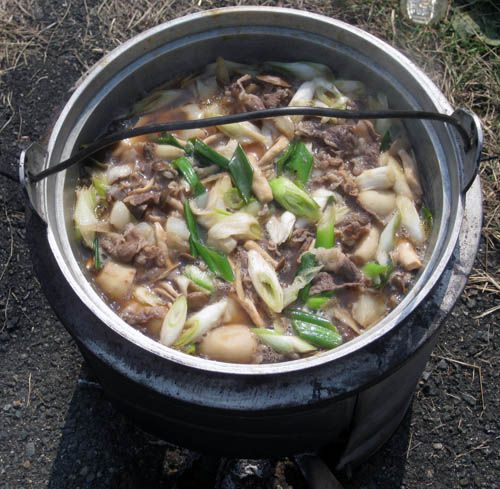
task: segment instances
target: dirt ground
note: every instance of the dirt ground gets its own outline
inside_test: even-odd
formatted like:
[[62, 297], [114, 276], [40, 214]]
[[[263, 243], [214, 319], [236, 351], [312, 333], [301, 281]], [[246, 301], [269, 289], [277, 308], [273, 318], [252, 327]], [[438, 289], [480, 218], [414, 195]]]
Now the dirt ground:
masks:
[[[192, 455], [140, 431], [110, 405], [88, 371], [76, 347], [47, 304], [33, 272], [24, 238], [24, 202], [17, 184], [0, 175], [0, 488], [171, 488], [212, 488], [217, 478], [224, 488], [234, 487], [230, 461], [217, 471], [217, 459], [201, 458], [181, 477], [182, 469], [192, 464]], [[499, 214], [498, 159], [484, 163], [482, 176], [486, 215], [480, 250], [468, 287], [445, 325], [438, 344], [420, 382], [411, 409], [390, 443], [344, 482], [347, 489], [376, 488], [496, 488], [500, 479], [499, 439], [498, 300], [500, 295], [499, 256]], [[30, 142], [41, 139], [81, 74], [117, 43], [159, 22], [202, 9], [246, 2], [184, 1], [98, 1], [0, 0], [0, 137], [1, 171], [14, 172], [20, 150]], [[474, 37], [459, 37], [450, 20], [455, 12], [450, 10], [446, 21], [436, 28], [416, 27], [400, 17], [398, 2], [327, 2], [299, 0], [287, 2], [251, 2], [266, 5], [279, 4], [331, 15], [363, 27], [403, 50], [430, 74], [455, 105], [466, 105], [479, 113], [486, 124], [486, 157], [498, 154], [500, 83], [499, 51]], [[275, 475], [263, 485], [253, 479], [245, 481], [245, 487], [304, 488], [304, 483], [291, 461], [281, 460], [264, 469]], [[500, 15], [493, 2], [469, 2], [477, 11]]]

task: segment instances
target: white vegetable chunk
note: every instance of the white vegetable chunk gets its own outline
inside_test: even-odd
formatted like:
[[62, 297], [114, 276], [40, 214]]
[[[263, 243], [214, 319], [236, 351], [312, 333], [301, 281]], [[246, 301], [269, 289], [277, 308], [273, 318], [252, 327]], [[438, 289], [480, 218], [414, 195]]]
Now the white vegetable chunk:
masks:
[[129, 296], [136, 273], [136, 269], [132, 267], [109, 261], [107, 261], [95, 280], [98, 286], [112, 299], [123, 299]]
[[385, 190], [368, 190], [359, 193], [358, 198], [359, 204], [366, 210], [377, 217], [380, 220], [384, 222], [388, 216], [390, 216], [396, 207], [396, 196], [394, 192]]
[[279, 218], [273, 215], [266, 223], [266, 229], [269, 235], [271, 240], [278, 245], [283, 243], [288, 240], [293, 230], [296, 220], [295, 214], [285, 210]]
[[133, 217], [128, 208], [122, 201], [116, 201], [113, 205], [110, 215], [109, 220], [110, 224], [117, 230], [122, 231], [128, 224], [132, 222]]
[[353, 305], [352, 310], [352, 315], [356, 322], [364, 328], [368, 328], [374, 324], [386, 314], [386, 307], [382, 296], [367, 292], [363, 292], [358, 299]]
[[108, 183], [111, 184], [117, 181], [127, 177], [132, 174], [133, 169], [131, 164], [123, 164], [121, 165], [111, 165], [108, 169], [106, 173]]
[[174, 216], [170, 216], [167, 220], [166, 225], [166, 233], [167, 243], [168, 247], [180, 251], [189, 251], [189, 242], [188, 242], [190, 233], [184, 220]]
[[423, 243], [425, 240], [425, 231], [413, 201], [403, 196], [398, 196], [396, 200], [397, 206], [401, 215], [401, 223], [408, 233], [411, 240], [418, 245]]
[[218, 327], [208, 332], [200, 343], [199, 352], [210, 359], [218, 361], [234, 363], [254, 363], [258, 344], [256, 337], [246, 325], [232, 324]]
[[395, 176], [390, 166], [382, 166], [376, 168], [365, 170], [360, 175], [355, 178], [356, 183], [360, 191], [375, 190], [386, 190], [392, 188], [395, 181]]
[[380, 236], [380, 232], [375, 226], [371, 226], [368, 234], [364, 238], [359, 245], [354, 251], [352, 257], [356, 264], [363, 264], [369, 261], [374, 259], [377, 251]]

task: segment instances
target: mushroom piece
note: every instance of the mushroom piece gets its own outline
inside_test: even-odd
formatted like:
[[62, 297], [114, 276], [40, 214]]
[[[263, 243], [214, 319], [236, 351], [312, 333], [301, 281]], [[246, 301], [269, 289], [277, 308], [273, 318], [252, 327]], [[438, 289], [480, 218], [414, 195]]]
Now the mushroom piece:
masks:
[[248, 326], [236, 324], [231, 324], [218, 327], [208, 332], [201, 342], [199, 348], [199, 352], [210, 359], [224, 362], [237, 363], [254, 363], [258, 345], [257, 339]]
[[262, 170], [258, 164], [255, 158], [252, 154], [248, 154], [248, 159], [251, 166], [253, 170], [252, 189], [253, 192], [257, 198], [261, 203], [267, 203], [273, 201], [273, 196], [271, 188], [267, 179], [264, 175]]
[[402, 240], [391, 254], [392, 258], [395, 262], [400, 264], [406, 271], [416, 270], [422, 267], [422, 263], [416, 252], [414, 247], [410, 242], [406, 240]]

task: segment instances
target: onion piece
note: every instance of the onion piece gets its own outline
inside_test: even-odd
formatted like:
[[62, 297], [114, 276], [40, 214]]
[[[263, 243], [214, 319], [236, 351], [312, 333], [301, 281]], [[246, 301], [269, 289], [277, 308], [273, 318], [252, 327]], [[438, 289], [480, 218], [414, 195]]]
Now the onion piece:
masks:
[[401, 224], [406, 230], [411, 240], [418, 245], [423, 243], [425, 240], [425, 231], [413, 201], [404, 196], [400, 195], [396, 200], [397, 206], [401, 215]]
[[368, 292], [360, 293], [359, 299], [352, 305], [352, 315], [356, 322], [364, 328], [368, 328], [381, 319], [386, 313], [386, 308], [384, 300], [380, 295]]
[[279, 281], [277, 274], [270, 264], [258, 253], [254, 250], [248, 251], [248, 270], [250, 278], [255, 289], [258, 294], [271, 310], [276, 313], [281, 312], [284, 306], [283, 290]]
[[174, 346], [181, 347], [191, 343], [199, 341], [206, 332], [219, 325], [225, 312], [227, 305], [227, 300], [224, 299], [216, 303], [207, 306], [200, 311], [192, 315], [185, 323], [185, 327], [180, 336], [175, 343]]
[[166, 346], [171, 346], [178, 338], [185, 324], [187, 315], [187, 300], [184, 295], [180, 295], [174, 302], [165, 316], [161, 328], [159, 342]]
[[208, 230], [208, 240], [214, 241], [223, 240], [228, 238], [241, 239], [248, 239], [259, 240], [262, 236], [262, 230], [258, 221], [255, 217], [244, 212], [236, 212], [234, 213], [222, 218]]
[[121, 201], [116, 201], [113, 205], [112, 209], [110, 213], [109, 220], [110, 224], [117, 230], [122, 231], [128, 224], [132, 222], [133, 218], [127, 206]]
[[166, 228], [166, 233], [167, 243], [168, 247], [176, 250], [185, 252], [189, 250], [189, 242], [188, 242], [190, 234], [185, 221], [182, 219], [174, 216], [170, 216], [167, 220], [165, 228]]
[[270, 237], [271, 241], [279, 245], [287, 241], [291, 234], [293, 230], [296, 220], [295, 215], [288, 211], [284, 211], [279, 218], [274, 215], [267, 221], [266, 225], [266, 229]]
[[132, 165], [128, 164], [122, 164], [118, 165], [110, 165], [106, 173], [107, 180], [109, 184], [111, 184], [119, 180], [126, 178], [132, 174], [133, 170]]

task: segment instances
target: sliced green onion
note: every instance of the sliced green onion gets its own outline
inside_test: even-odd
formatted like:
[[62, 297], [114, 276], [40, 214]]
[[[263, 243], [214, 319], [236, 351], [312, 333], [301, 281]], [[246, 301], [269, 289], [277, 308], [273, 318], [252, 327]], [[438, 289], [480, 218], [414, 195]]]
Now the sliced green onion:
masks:
[[184, 149], [184, 147], [174, 136], [169, 133], [163, 133], [158, 137], [153, 140], [153, 142], [154, 142], [161, 145], [167, 145], [174, 146], [181, 149]]
[[194, 242], [198, 254], [205, 262], [211, 271], [225, 280], [229, 282], [234, 282], [234, 273], [230, 264], [226, 256], [221, 253], [206, 246], [199, 241]]
[[248, 272], [253, 285], [256, 291], [261, 298], [272, 311], [278, 313], [283, 310], [284, 304], [283, 290], [279, 281], [276, 271], [259, 253], [251, 249], [248, 253]]
[[284, 208], [299, 217], [304, 217], [311, 221], [317, 221], [320, 217], [321, 213], [318, 205], [305, 191], [301, 189], [286, 177], [281, 176], [273, 179], [269, 183], [272, 190], [274, 199]]
[[392, 251], [395, 245], [395, 237], [396, 233], [399, 228], [401, 221], [401, 216], [399, 212], [396, 212], [390, 220], [382, 232], [380, 238], [376, 255], [377, 262], [383, 265], [387, 265], [389, 262], [389, 252]]
[[184, 269], [184, 275], [188, 278], [195, 284], [200, 287], [210, 292], [215, 292], [215, 286], [212, 275], [209, 273], [200, 269], [199, 267], [192, 265], [187, 265]]
[[179, 336], [184, 326], [187, 315], [187, 300], [185, 296], [181, 295], [173, 303], [164, 318], [160, 332], [160, 343], [169, 346], [175, 342]]
[[380, 145], [380, 152], [382, 152], [387, 151], [390, 147], [392, 143], [392, 139], [391, 137], [390, 130], [387, 130], [384, 134], [381, 140]]
[[285, 354], [290, 353], [308, 353], [317, 349], [314, 346], [295, 336], [288, 336], [277, 333], [276, 331], [263, 328], [252, 328], [252, 332], [260, 339], [260, 341], [274, 350], [279, 353]]
[[331, 329], [334, 327], [331, 322], [323, 317], [304, 311], [300, 309], [290, 309], [286, 311], [288, 316], [289, 317], [294, 320], [301, 321], [312, 324], [316, 324], [316, 325]]
[[309, 179], [312, 170], [313, 162], [313, 156], [302, 141], [293, 141], [288, 147], [281, 157], [277, 161], [277, 173], [279, 175], [286, 169], [295, 174], [298, 182], [305, 186]]
[[234, 273], [227, 257], [217, 251], [210, 248], [203, 244], [200, 238], [198, 228], [188, 200], [184, 200], [184, 215], [188, 229], [190, 233], [189, 241], [191, 254], [195, 257], [200, 256], [205, 262], [211, 271], [225, 280], [230, 282], [234, 281]]
[[181, 172], [184, 177], [193, 191], [195, 196], [198, 196], [206, 192], [206, 189], [201, 182], [197, 174], [188, 158], [184, 157], [180, 157], [173, 161], [172, 165]]
[[267, 62], [266, 64], [277, 70], [301, 80], [312, 80], [324, 76], [330, 78], [334, 78], [330, 70], [326, 65], [310, 62]]
[[331, 197], [329, 203], [328, 203], [319, 220], [317, 226], [315, 248], [332, 248], [335, 244], [335, 230], [334, 228], [336, 219], [335, 210], [335, 203]]
[[177, 347], [182, 347], [197, 341], [207, 332], [217, 326], [218, 326], [227, 308], [227, 300], [224, 299], [216, 303], [207, 306], [198, 312], [192, 315], [185, 323], [185, 327], [180, 336], [174, 344]]
[[429, 235], [432, 229], [433, 225], [433, 216], [429, 208], [425, 207], [422, 207], [421, 212], [427, 236], [428, 235]]
[[293, 327], [294, 331], [300, 338], [317, 347], [325, 349], [332, 349], [342, 345], [342, 338], [335, 326], [325, 327], [315, 324], [307, 323], [300, 321], [293, 321]]
[[231, 175], [233, 182], [240, 192], [243, 200], [245, 204], [248, 204], [252, 197], [253, 170], [243, 149], [239, 143], [228, 165], [228, 169]]
[[396, 198], [396, 204], [401, 216], [401, 224], [406, 230], [410, 239], [417, 245], [423, 243], [426, 237], [424, 227], [421, 222], [420, 217], [416, 209], [415, 204], [412, 200], [407, 197], [399, 194]]
[[363, 273], [372, 280], [373, 284], [377, 287], [383, 285], [387, 280], [389, 276], [392, 272], [394, 268], [392, 262], [388, 262], [385, 266], [375, 262], [367, 262], [362, 268]]
[[[307, 269], [315, 268], [318, 264], [317, 260], [314, 254], [310, 253], [305, 253], [301, 256], [301, 260], [298, 268], [296, 272], [296, 276], [303, 274]], [[303, 289], [298, 292], [298, 298], [304, 302], [306, 302], [309, 295], [309, 291], [312, 285], [308, 284]]]
[[189, 355], [196, 355], [197, 351], [197, 349], [196, 344], [192, 343], [194, 344], [190, 344], [186, 345], [183, 349], [183, 352]]
[[84, 243], [88, 248], [92, 249], [95, 236], [95, 231], [89, 231], [88, 228], [99, 223], [95, 213], [97, 202], [97, 197], [95, 188], [91, 185], [90, 187], [83, 187], [76, 190], [76, 203], [73, 217], [75, 224], [76, 233], [81, 237]]
[[196, 139], [190, 141], [192, 145], [192, 149], [195, 156], [202, 160], [211, 164], [215, 164], [223, 169], [227, 169], [229, 164], [229, 160], [206, 144], [201, 141]]
[[100, 270], [103, 266], [101, 260], [100, 251], [99, 238], [96, 236], [94, 239], [93, 245], [94, 257], [94, 267], [96, 270]]
[[238, 189], [233, 187], [225, 193], [223, 198], [225, 206], [230, 209], [235, 210], [239, 210], [246, 204], [242, 198], [241, 194]]
[[308, 294], [310, 284], [322, 268], [322, 266], [315, 266], [302, 269], [299, 274], [297, 273], [293, 281], [289, 286], [284, 289], [284, 305], [285, 307], [289, 305], [297, 299], [300, 293], [306, 289]]
[[317, 310], [321, 309], [323, 305], [329, 301], [334, 294], [334, 291], [327, 291], [315, 295], [309, 296], [305, 302], [305, 306], [310, 309]]
[[104, 198], [107, 196], [108, 182], [105, 174], [94, 174], [92, 177], [92, 183], [95, 189], [98, 196]]

